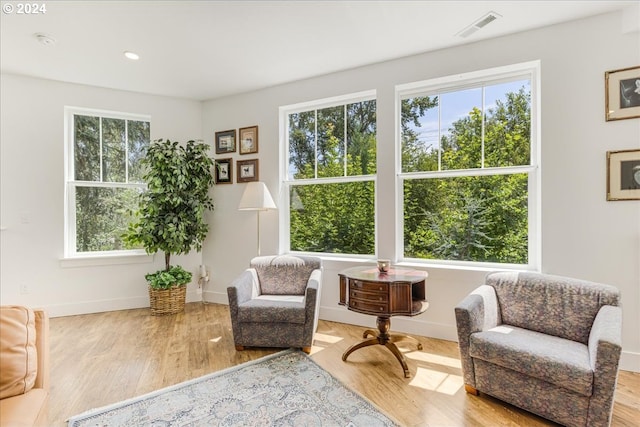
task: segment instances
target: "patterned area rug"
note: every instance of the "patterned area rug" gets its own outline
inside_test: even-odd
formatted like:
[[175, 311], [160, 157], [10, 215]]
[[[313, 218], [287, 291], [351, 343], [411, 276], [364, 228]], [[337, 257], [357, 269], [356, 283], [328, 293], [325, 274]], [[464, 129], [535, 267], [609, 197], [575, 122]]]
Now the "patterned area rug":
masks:
[[106, 407], [92, 410], [70, 418], [68, 422], [68, 427], [91, 426], [287, 426], [396, 426], [396, 424], [361, 396], [347, 388], [301, 351], [287, 350], [272, 355]]

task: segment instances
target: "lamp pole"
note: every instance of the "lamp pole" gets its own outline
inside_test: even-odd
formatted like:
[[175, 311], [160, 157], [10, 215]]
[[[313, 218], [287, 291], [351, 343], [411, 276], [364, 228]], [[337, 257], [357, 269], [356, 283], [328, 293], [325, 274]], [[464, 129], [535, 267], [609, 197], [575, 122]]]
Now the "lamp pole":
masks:
[[238, 210], [252, 210], [257, 211], [257, 256], [260, 256], [261, 252], [260, 231], [260, 212], [271, 209], [276, 209], [276, 206], [266, 185], [263, 182], [256, 181], [252, 182], [249, 182], [242, 195]]

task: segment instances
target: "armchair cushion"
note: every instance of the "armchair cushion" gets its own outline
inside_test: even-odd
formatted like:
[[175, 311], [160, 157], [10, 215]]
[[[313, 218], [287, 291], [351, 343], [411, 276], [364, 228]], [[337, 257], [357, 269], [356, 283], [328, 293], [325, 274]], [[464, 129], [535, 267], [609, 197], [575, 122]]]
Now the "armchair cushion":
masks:
[[305, 307], [303, 302], [282, 301], [257, 298], [238, 305], [238, 321], [243, 322], [272, 323], [275, 322], [304, 324], [306, 320], [306, 314]]
[[0, 316], [0, 353], [2, 357], [2, 369], [0, 369], [0, 400], [14, 396], [24, 394], [34, 387], [37, 375], [37, 363], [35, 314], [31, 308], [19, 306], [2, 306]]
[[512, 326], [502, 325], [483, 332], [476, 333], [471, 336], [469, 353], [471, 357], [477, 358], [548, 382], [559, 386], [568, 388], [585, 396], [590, 396], [592, 392], [593, 373], [590, 367], [588, 348], [580, 343]]

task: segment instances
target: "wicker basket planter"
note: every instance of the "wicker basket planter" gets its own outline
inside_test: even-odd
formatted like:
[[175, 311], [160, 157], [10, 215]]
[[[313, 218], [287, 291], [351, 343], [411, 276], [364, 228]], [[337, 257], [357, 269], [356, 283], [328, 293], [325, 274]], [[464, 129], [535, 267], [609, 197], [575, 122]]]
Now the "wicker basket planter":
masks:
[[186, 297], [186, 286], [175, 286], [168, 289], [157, 289], [149, 287], [149, 291], [151, 314], [158, 316], [178, 313], [183, 311], [184, 309]]

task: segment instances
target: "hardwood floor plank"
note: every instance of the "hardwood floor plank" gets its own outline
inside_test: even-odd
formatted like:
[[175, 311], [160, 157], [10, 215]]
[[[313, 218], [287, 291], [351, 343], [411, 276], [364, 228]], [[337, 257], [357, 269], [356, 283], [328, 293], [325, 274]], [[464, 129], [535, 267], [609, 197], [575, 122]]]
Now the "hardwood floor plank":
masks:
[[[52, 426], [63, 427], [69, 417], [93, 408], [114, 403], [280, 351], [280, 349], [249, 349], [239, 352], [234, 349], [228, 306], [217, 304], [188, 303], [184, 312], [171, 316], [151, 316], [148, 309], [127, 310], [51, 319], [51, 394], [49, 417]], [[340, 358], [348, 347], [362, 339], [363, 327], [320, 320], [311, 355], [312, 359], [346, 385], [366, 398], [404, 426], [551, 426], [555, 424], [484, 394], [473, 397], [464, 391], [457, 344], [453, 342], [416, 336], [423, 346], [423, 351], [417, 351], [414, 344], [401, 342], [397, 345], [405, 356], [412, 378], [404, 378], [401, 366], [391, 352], [382, 346], [372, 346], [353, 352], [345, 363]], [[620, 371], [611, 426], [636, 426], [640, 415], [640, 374]]]

